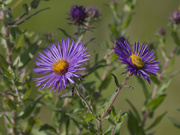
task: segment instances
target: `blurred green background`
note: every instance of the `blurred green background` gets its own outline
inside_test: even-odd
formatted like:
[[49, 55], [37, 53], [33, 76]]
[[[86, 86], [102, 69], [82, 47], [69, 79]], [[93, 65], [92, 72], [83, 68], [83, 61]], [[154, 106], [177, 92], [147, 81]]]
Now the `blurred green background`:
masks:
[[[71, 34], [76, 30], [74, 26], [69, 26], [67, 23], [68, 14], [72, 5], [83, 5], [87, 7], [94, 7], [99, 9], [102, 15], [99, 22], [95, 24], [96, 29], [94, 32], [90, 32], [85, 36], [84, 43], [90, 39], [95, 37], [97, 39], [89, 45], [88, 49], [92, 55], [94, 50], [98, 50], [101, 56], [105, 55], [103, 51], [99, 45], [104, 43], [101, 41], [105, 40], [110, 42], [108, 25], [112, 22], [112, 14], [107, 4], [109, 4], [110, 0], [51, 0], [46, 2], [42, 1], [37, 9], [30, 12], [31, 13], [43, 8], [50, 7], [50, 9], [40, 13], [29, 20], [20, 26], [21, 28], [25, 29], [30, 32], [34, 32], [41, 35], [48, 32], [54, 32], [56, 35], [56, 39], [59, 40], [66, 37], [56, 28], [62, 28]], [[180, 0], [137, 0], [137, 5], [135, 8], [135, 15], [134, 15], [127, 32], [125, 36], [129, 38], [129, 41], [132, 45], [135, 41], [139, 41], [141, 45], [143, 42], [150, 43], [155, 38], [155, 34], [159, 27], [165, 27], [168, 31], [168, 24], [170, 20], [170, 16], [172, 12], [180, 7]], [[167, 135], [171, 134], [176, 135], [180, 134], [180, 130], [173, 125], [167, 117], [173, 117], [180, 121], [180, 114], [175, 110], [180, 107], [180, 99], [179, 97], [180, 93], [179, 84], [180, 75], [176, 75], [174, 78], [167, 91], [167, 96], [165, 100], [159, 108], [155, 113], [155, 117], [167, 111], [168, 112], [159, 125], [152, 130], [158, 135]], [[121, 110], [122, 113], [127, 111], [131, 108], [124, 99], [129, 99], [137, 108], [140, 112], [143, 105], [144, 100], [143, 92], [140, 85], [135, 77], [131, 77], [127, 84], [133, 86], [135, 90], [132, 90], [124, 87], [114, 105], [117, 111]], [[111, 94], [116, 88], [112, 80], [109, 86], [102, 94], [105, 98], [106, 97]], [[166, 47], [169, 54], [175, 46], [170, 38], [170, 34], [171, 33], [167, 32], [167, 40]], [[19, 16], [23, 11], [22, 7], [23, 1], [20, 5], [15, 8], [13, 14], [15, 18]], [[47, 110], [45, 114], [43, 110], [39, 118], [45, 122], [50, 122], [47, 115], [51, 115]], [[126, 76], [119, 74], [125, 71], [118, 69], [112, 73], [119, 75], [118, 78], [121, 83]], [[127, 118], [121, 128], [121, 134], [124, 135], [129, 134], [126, 124]], [[178, 57], [174, 66], [173, 70], [179, 70], [180, 64], [178, 61], [180, 61]], [[146, 83], [149, 88], [149, 90], [153, 90], [153, 85], [149, 85], [146, 81]], [[93, 80], [95, 76], [92, 75], [87, 78], [87, 80]], [[31, 0], [26, 0], [26, 3], [31, 2]], [[163, 65], [164, 61], [160, 59], [160, 61]], [[18, 1], [14, 0], [12, 5]], [[107, 128], [106, 124], [102, 128]], [[99, 70], [100, 73], [103, 73], [102, 70]], [[34, 82], [31, 83], [35, 86]], [[119, 0], [120, 4], [122, 0]], [[59, 94], [58, 92], [53, 94]], [[118, 10], [121, 11], [121, 9]], [[93, 58], [93, 56], [90, 57]]]

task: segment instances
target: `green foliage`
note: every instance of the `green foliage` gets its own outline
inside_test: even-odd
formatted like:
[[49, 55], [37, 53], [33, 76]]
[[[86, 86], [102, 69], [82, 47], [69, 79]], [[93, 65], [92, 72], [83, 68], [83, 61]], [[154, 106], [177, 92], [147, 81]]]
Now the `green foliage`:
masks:
[[[129, 99], [126, 100], [130, 107], [128, 113], [119, 106], [120, 112], [113, 105], [121, 89], [124, 89], [126, 80], [121, 84], [115, 72], [123, 69], [121, 72], [127, 73], [123, 68], [127, 65], [119, 64], [118, 57], [113, 51], [114, 44], [119, 37], [129, 36], [127, 32], [128, 27], [132, 22], [135, 14], [134, 10], [136, 6], [136, 0], [129, 0], [119, 1], [113, 0], [107, 5], [111, 12], [112, 21], [108, 25], [110, 39], [103, 40], [101, 44], [97, 44], [95, 34], [98, 30], [94, 24], [99, 18], [91, 20], [89, 15], [84, 24], [79, 26], [75, 25], [77, 31], [73, 32], [73, 27], [69, 26], [72, 31], [68, 31], [60, 25], [57, 29], [66, 37], [75, 40], [83, 41], [83, 45], [87, 48], [89, 54], [93, 52], [94, 59], [82, 63], [82, 68], [87, 68], [84, 72], [79, 74], [83, 76], [76, 79], [73, 78], [75, 85], [68, 81], [66, 87], [60, 94], [41, 90], [37, 90], [31, 78], [35, 78], [31, 69], [34, 67], [33, 60], [38, 51], [56, 40], [52, 34], [44, 34], [30, 33], [28, 28], [22, 29], [26, 27], [19, 25], [25, 24], [25, 22], [41, 12], [51, 8], [46, 7], [39, 10], [40, 5], [40, 0], [32, 0], [28, 2], [22, 1], [2, 0], [0, 3], [2, 9], [0, 19], [2, 22], [0, 35], [1, 39], [2, 50], [0, 54], [0, 99], [1, 103], [0, 108], [0, 117], [4, 120], [1, 124], [0, 134], [7, 134], [1, 131], [3, 127], [8, 134], [18, 135], [19, 134], [27, 135], [36, 134], [55, 134], [70, 135], [74, 134], [103, 135], [119, 135], [123, 123], [127, 118], [127, 128], [131, 135], [139, 135], [154, 134], [154, 128], [160, 124], [167, 112], [156, 116], [156, 112], [167, 96], [166, 91], [175, 75], [179, 74], [180, 71], [172, 71], [180, 53], [180, 48], [179, 25], [170, 23], [170, 34], [175, 46], [171, 46], [173, 53], [168, 54], [166, 43], [167, 40], [165, 35], [158, 35], [153, 48], [156, 52], [155, 56], [160, 57], [161, 71], [155, 76], [150, 74], [150, 77], [154, 90], [150, 90], [149, 84], [141, 77], [137, 76], [138, 82], [144, 94], [145, 99], [141, 112], [138, 106]], [[178, 128], [180, 128], [180, 122], [170, 116], [170, 121]], [[21, 8], [22, 13], [16, 14], [16, 7]], [[101, 56], [97, 48], [102, 50], [106, 56]], [[147, 125], [148, 119], [152, 119], [152, 123]], [[109, 94], [106, 98], [104, 95], [105, 90]], [[47, 112], [47, 120], [42, 119]], [[110, 84], [117, 87], [116, 92]], [[87, 15], [90, 10], [86, 7]], [[162, 53], [158, 53], [158, 46]], [[108, 128], [106, 130], [104, 124], [105, 122]], [[140, 97], [136, 97], [138, 101]], [[148, 132], [152, 130], [152, 134]], [[92, 51], [88, 48], [94, 49]], [[101, 13], [100, 16], [105, 14]], [[103, 21], [98, 22], [102, 23]]]
[[166, 112], [158, 116], [155, 120], [146, 130], [149, 130], [159, 124], [163, 117], [165, 116]]

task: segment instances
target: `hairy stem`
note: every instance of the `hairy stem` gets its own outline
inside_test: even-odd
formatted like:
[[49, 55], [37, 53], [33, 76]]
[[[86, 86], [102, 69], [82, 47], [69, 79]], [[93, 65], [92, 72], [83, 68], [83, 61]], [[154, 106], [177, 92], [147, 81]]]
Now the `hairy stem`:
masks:
[[132, 73], [129, 72], [126, 77], [124, 81], [122, 83], [118, 89], [118, 90], [113, 100], [110, 105], [107, 109], [103, 116], [102, 116], [100, 120], [102, 120], [106, 115], [111, 108], [117, 97], [122, 88], [126, 83], [126, 82]]
[[4, 33], [6, 37], [5, 38], [6, 43], [6, 47], [7, 61], [10, 63], [8, 64], [12, 64], [12, 60], [11, 49], [10, 37], [9, 33], [9, 29], [7, 21], [6, 14], [5, 6], [3, 3], [2, 6], [3, 11], [2, 18], [2, 22], [4, 29]]

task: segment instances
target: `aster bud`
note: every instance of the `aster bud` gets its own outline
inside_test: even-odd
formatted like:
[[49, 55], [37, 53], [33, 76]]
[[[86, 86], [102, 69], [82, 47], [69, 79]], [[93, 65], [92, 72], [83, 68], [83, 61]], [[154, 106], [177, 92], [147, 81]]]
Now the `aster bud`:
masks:
[[100, 16], [99, 11], [97, 8], [90, 7], [87, 12], [88, 16], [92, 19], [97, 18]]
[[87, 13], [85, 11], [85, 7], [81, 6], [79, 6], [75, 5], [77, 6], [72, 6], [71, 9], [70, 14], [72, 22], [73, 20], [75, 24], [77, 24], [82, 25], [84, 23], [87, 16]]
[[180, 24], [180, 11], [174, 11], [171, 16], [171, 18], [173, 22], [173, 23], [178, 24]]
[[123, 44], [125, 40], [126, 42], [126, 38], [124, 36], [120, 36], [119, 38], [118, 36], [117, 42], [122, 42]]
[[158, 31], [159, 35], [164, 36], [165, 36], [166, 32], [166, 29], [163, 27], [159, 28]]

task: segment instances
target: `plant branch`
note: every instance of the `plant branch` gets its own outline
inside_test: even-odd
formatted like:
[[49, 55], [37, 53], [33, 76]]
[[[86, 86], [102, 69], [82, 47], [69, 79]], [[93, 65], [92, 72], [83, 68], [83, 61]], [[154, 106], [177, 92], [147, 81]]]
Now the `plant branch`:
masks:
[[6, 43], [6, 51], [8, 58], [7, 56], [7, 61], [10, 62], [8, 63], [12, 65], [12, 61], [11, 48], [10, 37], [9, 33], [9, 29], [7, 21], [6, 14], [5, 6], [6, 5], [2, 4], [3, 13], [2, 14], [2, 22], [4, 29], [4, 34], [6, 35], [5, 39]]
[[129, 72], [126, 77], [124, 81], [122, 83], [118, 89], [118, 90], [113, 100], [110, 105], [107, 109], [103, 116], [102, 116], [100, 120], [102, 120], [106, 115], [111, 108], [117, 97], [122, 88], [126, 83], [126, 82], [131, 75], [132, 73]]
[[[26, 15], [27, 15], [27, 12], [25, 12], [17, 18], [12, 22], [9, 22], [8, 25], [12, 25], [16, 23], [20, 20]], [[35, 7], [38, 5], [41, 0], [38, 0], [38, 1], [34, 3], [31, 7], [28, 8], [28, 11], [30, 11]]]

